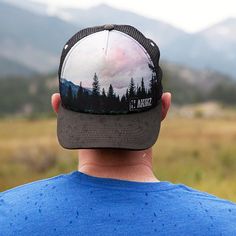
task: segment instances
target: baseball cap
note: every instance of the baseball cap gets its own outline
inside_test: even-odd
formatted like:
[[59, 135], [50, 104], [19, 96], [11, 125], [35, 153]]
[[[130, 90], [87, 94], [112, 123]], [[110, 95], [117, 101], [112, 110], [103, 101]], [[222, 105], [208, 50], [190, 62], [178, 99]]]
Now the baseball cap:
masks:
[[152, 40], [147, 38], [139, 31], [135, 28], [129, 25], [117, 25], [109, 24], [105, 25], [92, 27], [81, 30], [72, 37], [65, 45], [62, 51], [58, 73], [59, 79], [59, 87], [61, 98], [57, 121], [57, 133], [59, 142], [63, 148], [71, 149], [98, 148], [141, 150], [151, 147], [156, 141], [159, 134], [161, 119], [162, 72], [159, 64], [160, 52], [158, 47]]

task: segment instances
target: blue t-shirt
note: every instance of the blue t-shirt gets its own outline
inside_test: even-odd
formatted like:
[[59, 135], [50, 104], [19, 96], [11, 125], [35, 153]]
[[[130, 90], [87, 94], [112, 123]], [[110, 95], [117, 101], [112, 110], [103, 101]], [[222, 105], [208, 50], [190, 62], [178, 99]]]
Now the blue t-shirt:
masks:
[[177, 235], [184, 236], [205, 235], [209, 236], [228, 235], [226, 236], [236, 235], [236, 204], [219, 198], [210, 194], [193, 189], [182, 184], [176, 184], [166, 181], [151, 183], [145, 183], [105, 178], [93, 177], [77, 171], [74, 172], [20, 186], [10, 190], [0, 193], [0, 235], [3, 236], [62, 235], [107, 235], [111, 236], [116, 235], [169, 235]]

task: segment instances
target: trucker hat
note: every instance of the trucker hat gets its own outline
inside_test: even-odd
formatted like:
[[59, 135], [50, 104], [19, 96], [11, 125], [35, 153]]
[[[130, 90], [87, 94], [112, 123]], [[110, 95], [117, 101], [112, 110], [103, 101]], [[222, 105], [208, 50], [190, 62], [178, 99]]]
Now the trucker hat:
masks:
[[64, 148], [71, 149], [98, 148], [108, 148], [136, 150], [142, 150], [151, 147], [156, 141], [159, 133], [161, 120], [162, 71], [159, 65], [160, 52], [158, 47], [152, 40], [145, 37], [142, 33], [132, 26], [126, 25], [117, 25], [109, 24], [105, 25], [92, 27], [81, 30], [77, 33], [67, 42], [63, 48], [58, 72], [59, 78], [59, 87], [61, 98], [57, 121], [57, 133], [59, 142]]

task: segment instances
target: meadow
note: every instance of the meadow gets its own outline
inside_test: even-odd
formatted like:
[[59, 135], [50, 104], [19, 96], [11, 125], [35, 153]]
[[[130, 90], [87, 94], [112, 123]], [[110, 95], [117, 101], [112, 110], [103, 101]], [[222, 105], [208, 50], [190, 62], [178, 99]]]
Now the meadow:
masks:
[[[170, 117], [163, 123], [159, 139], [154, 147], [154, 170], [158, 179], [170, 181], [176, 183], [182, 183], [198, 189], [218, 196], [236, 202], [236, 127], [235, 123], [236, 117], [236, 113], [228, 117], [205, 118], [200, 115], [188, 118], [175, 115]], [[5, 118], [0, 120], [0, 192], [21, 184], [71, 171], [76, 170], [77, 166], [77, 152], [73, 151], [65, 150], [59, 146], [56, 135], [56, 118], [38, 119], [21, 119], [17, 118], [9, 119]]]

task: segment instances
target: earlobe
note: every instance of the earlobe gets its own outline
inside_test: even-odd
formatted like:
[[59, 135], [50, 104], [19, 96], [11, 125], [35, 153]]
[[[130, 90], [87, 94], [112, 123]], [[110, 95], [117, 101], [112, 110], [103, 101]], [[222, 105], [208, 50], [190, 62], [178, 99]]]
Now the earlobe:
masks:
[[61, 100], [60, 94], [58, 93], [54, 93], [51, 97], [51, 104], [53, 109], [55, 113], [58, 113], [59, 107]]
[[171, 103], [171, 93], [170, 93], [166, 92], [168, 93], [163, 93], [161, 100], [162, 100], [162, 115], [161, 120], [163, 121], [165, 118], [170, 107]]

